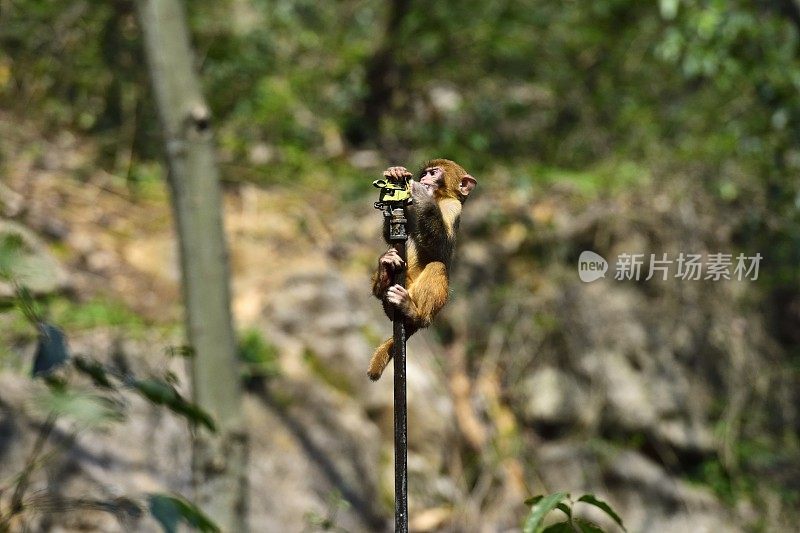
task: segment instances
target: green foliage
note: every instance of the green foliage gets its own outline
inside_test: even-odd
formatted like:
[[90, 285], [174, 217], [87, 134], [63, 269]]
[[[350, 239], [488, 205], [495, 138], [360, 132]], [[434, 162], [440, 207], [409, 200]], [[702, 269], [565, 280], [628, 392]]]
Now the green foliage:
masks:
[[59, 328], [51, 324], [42, 322], [38, 323], [39, 331], [39, 339], [33, 365], [32, 372], [33, 376], [46, 376], [65, 363], [69, 357], [64, 334]]
[[[596, 525], [582, 518], [574, 516], [573, 506], [578, 503], [584, 503], [600, 509], [625, 531], [622, 519], [609, 505], [592, 494], [583, 495], [573, 502], [568, 493], [558, 492], [547, 496], [539, 495], [526, 500], [526, 505], [530, 505], [531, 509], [523, 527], [524, 533], [602, 533], [602, 529]], [[556, 523], [546, 527], [545, 520], [549, 513], [556, 509], [560, 510], [567, 517], [566, 521]]]
[[[710, 488], [723, 501], [731, 506], [742, 500], [761, 501], [764, 495], [759, 482], [763, 472], [780, 472], [782, 466], [791, 462], [791, 455], [797, 444], [784, 441], [773, 442], [774, 436], [762, 434], [755, 437], [742, 437], [731, 444], [731, 456], [727, 461], [733, 464], [728, 464], [719, 456], [713, 456], [705, 459], [688, 472], [688, 479]], [[781, 498], [792, 500], [800, 497], [800, 491], [790, 484], [783, 486], [776, 484], [777, 493]], [[719, 430], [725, 426], [721, 423]]]
[[[157, 405], [163, 405], [193, 425], [201, 425], [213, 432], [216, 426], [210, 415], [195, 404], [185, 399], [175, 388], [177, 379], [172, 373], [162, 378], [138, 378], [128, 370], [104, 364], [86, 355], [71, 357], [67, 348], [66, 336], [60, 328], [43, 320], [37, 303], [26, 288], [15, 284], [16, 292], [13, 303], [27, 322], [28, 326], [39, 333], [37, 349], [32, 374], [46, 385], [35, 398], [34, 404], [46, 419], [28, 462], [17, 477], [9, 510], [0, 509], [0, 530], [5, 531], [15, 516], [28, 510], [35, 511], [35, 505], [26, 506], [23, 502], [31, 472], [39, 466], [38, 458], [57, 420], [66, 419], [73, 423], [74, 431], [106, 426], [123, 419], [125, 414], [122, 396], [125, 390], [132, 391]], [[215, 532], [220, 530], [195, 506], [181, 497], [152, 493], [149, 498], [149, 508], [166, 532], [174, 532], [181, 521], [201, 531]], [[120, 512], [119, 498], [112, 502], [83, 500], [76, 500], [73, 504], [79, 506], [83, 505], [115, 513]], [[92, 384], [88, 387], [76, 382], [76, 375], [85, 376]], [[141, 512], [136, 506], [126, 505], [122, 511]], [[191, 355], [190, 350], [184, 349], [185, 355]], [[39, 495], [46, 500], [49, 495]]]
[[[133, 81], [139, 74], [139, 55], [137, 33], [129, 3], [100, 3], [87, 1], [63, 3], [46, 0], [27, 0], [10, 4], [4, 9], [0, 45], [7, 52], [10, 74], [0, 93], [11, 101], [22, 96], [33, 97], [51, 123], [72, 125], [83, 130], [91, 130], [118, 121], [123, 95], [121, 83]], [[14, 107], [26, 105], [20, 100]]]
[[332, 531], [345, 533], [347, 531], [337, 525], [337, 517], [340, 512], [346, 510], [350, 507], [350, 503], [342, 497], [341, 493], [337, 490], [332, 490], [328, 496], [327, 501], [327, 508], [324, 514], [313, 511], [306, 513], [305, 518], [308, 525], [316, 529], [324, 531]]
[[643, 186], [650, 181], [650, 171], [633, 161], [615, 161], [607, 160], [597, 165], [579, 170], [573, 170], [557, 167], [535, 167], [529, 170], [532, 182], [543, 185], [551, 186], [558, 183], [570, 183], [575, 189], [589, 198], [593, 198], [603, 195], [623, 192], [629, 188]]
[[159, 161], [150, 160], [148, 161], [132, 161], [127, 174], [127, 181], [129, 186], [139, 199], [163, 199], [165, 190], [163, 184], [166, 176], [165, 170]]
[[246, 372], [249, 377], [273, 377], [278, 375], [280, 371], [278, 359], [279, 355], [277, 348], [266, 340], [258, 329], [247, 329], [240, 336], [238, 344], [238, 352], [240, 360], [245, 364]]
[[751, 246], [771, 251], [774, 260], [765, 265], [764, 277], [772, 286], [796, 286], [798, 282], [797, 264], [800, 259], [800, 213], [797, 208], [798, 184], [791, 176], [800, 169], [797, 144], [800, 139], [800, 41], [796, 6], [790, 3], [769, 5], [736, 0], [731, 2], [693, 0], [679, 3], [662, 2], [662, 13], [669, 22], [656, 49], [656, 54], [664, 63], [675, 67], [686, 82], [698, 89], [684, 94], [684, 104], [676, 109], [673, 121], [688, 133], [677, 146], [684, 158], [701, 160], [716, 173], [708, 181], [720, 200], [731, 202], [744, 198], [761, 212], [742, 224], [741, 239]]
[[5, 280], [11, 279], [12, 273], [17, 269], [16, 267], [19, 260], [19, 255], [23, 247], [23, 242], [20, 234], [3, 234], [0, 238], [0, 279]]
[[[193, 425], [201, 425], [213, 432], [216, 428], [214, 421], [208, 413], [197, 405], [184, 398], [175, 388], [172, 376], [161, 378], [151, 377], [142, 379], [103, 364], [87, 356], [75, 358], [72, 363], [76, 371], [89, 377], [97, 387], [114, 391], [124, 387], [134, 391], [153, 403], [164, 406], [184, 418]], [[32, 367], [33, 376], [49, 376], [71, 361], [66, 338], [62, 330], [56, 326], [43, 320], [38, 304], [27, 289], [17, 285], [15, 303], [28, 322], [30, 327], [39, 332], [36, 355]], [[179, 347], [179, 351], [187, 356], [192, 354], [191, 349], [187, 347]]]
[[35, 404], [40, 412], [54, 417], [67, 419], [82, 428], [103, 427], [123, 419], [124, 415], [121, 406], [110, 397], [85, 389], [55, 384], [51, 384], [41, 395], [36, 397]]
[[616, 512], [609, 505], [592, 494], [586, 494], [577, 499], [577, 501], [589, 504], [600, 509], [613, 519], [620, 527], [624, 528], [622, 520]]
[[23, 316], [27, 321], [35, 326], [43, 322], [43, 317], [44, 313], [42, 303], [35, 298], [27, 287], [18, 284], [14, 281], [12, 281], [15, 291], [15, 295], [13, 299], [14, 307], [20, 311]]
[[571, 517], [571, 512], [567, 506], [566, 511], [560, 507], [561, 501], [567, 498], [567, 493], [559, 492], [546, 496], [537, 496], [525, 501], [526, 504], [531, 506], [530, 512], [524, 524], [523, 529], [523, 533], [541, 533], [544, 529], [543, 525], [545, 516], [554, 509], [559, 508], [566, 513], [568, 517]]
[[736, 499], [740, 495], [733, 483], [730, 475], [718, 458], [713, 458], [702, 462], [697, 470], [690, 478], [712, 489], [716, 495], [729, 504], [735, 503]]
[[114, 387], [104, 366], [98, 362], [82, 356], [76, 356], [73, 360], [76, 370], [88, 376], [96, 387], [103, 389], [112, 389]]
[[142, 318], [120, 302], [116, 302], [108, 299], [94, 299], [84, 302], [78, 302], [62, 297], [54, 297], [48, 303], [48, 309], [53, 321], [57, 322], [68, 330], [81, 330], [107, 326], [123, 326], [127, 332], [132, 334], [144, 329], [147, 324]]
[[179, 495], [171, 495], [160, 493], [153, 493], [148, 495], [148, 506], [151, 514], [159, 523], [163, 529], [164, 533], [178, 533], [180, 524], [184, 523], [196, 530], [205, 533], [215, 533], [222, 530], [196, 506]]
[[332, 366], [321, 359], [318, 354], [308, 347], [303, 354], [303, 359], [309, 367], [313, 374], [322, 380], [330, 386], [348, 395], [352, 396], [355, 392], [347, 375]]
[[181, 357], [190, 358], [195, 356], [196, 352], [195, 348], [190, 345], [182, 345], [180, 346], [171, 346], [166, 349], [166, 353], [171, 357]]
[[182, 416], [193, 425], [202, 425], [212, 432], [216, 432], [216, 426], [211, 416], [204, 410], [197, 405], [185, 399], [168, 380], [150, 378], [148, 379], [133, 379], [129, 381], [130, 386], [141, 395], [155, 404], [165, 406], [175, 413]]
[[[571, 182], [590, 193], [610, 187], [619, 191], [648, 179], [652, 167], [681, 171], [689, 167], [721, 201], [734, 202], [747, 197], [770, 203], [747, 227], [749, 238], [777, 249], [780, 266], [767, 273], [781, 283], [796, 281], [800, 232], [794, 200], [799, 191], [787, 177], [798, 169], [797, 141], [800, 127], [797, 29], [785, 12], [763, 3], [664, 0], [656, 4], [617, 0], [568, 5], [524, 1], [505, 3], [412, 3], [395, 26], [387, 29], [389, 3], [348, 0], [331, 4], [277, 0], [187, 1], [205, 92], [213, 109], [226, 180], [317, 185], [334, 181], [344, 194], [362, 190], [366, 171], [346, 162], [348, 128], [370, 126], [360, 114], [372, 84], [367, 67], [384, 44], [391, 41], [392, 95], [384, 104], [381, 132], [366, 146], [403, 147], [410, 164], [437, 153], [457, 159], [478, 174], [500, 160], [504, 166], [537, 164], [542, 172], [522, 172], [524, 180]], [[10, 4], [0, 25], [0, 45], [8, 54], [0, 64], [0, 102], [22, 102], [47, 122], [88, 131], [110, 145], [112, 153], [134, 151], [134, 160], [122, 171], [133, 184], [148, 184], [164, 176], [156, 163], [157, 127], [146, 88], [139, 33], [131, 4], [24, 0]], [[785, 217], [779, 224], [765, 222], [767, 208]], [[56, 38], [39, 28], [57, 28]]]

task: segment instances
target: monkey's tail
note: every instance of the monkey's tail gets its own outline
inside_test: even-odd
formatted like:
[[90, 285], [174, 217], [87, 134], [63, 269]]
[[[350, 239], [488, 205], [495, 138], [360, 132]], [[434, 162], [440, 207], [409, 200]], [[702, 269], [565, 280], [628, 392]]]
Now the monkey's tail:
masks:
[[367, 373], [369, 377], [372, 381], [377, 381], [380, 377], [393, 356], [393, 349], [394, 341], [391, 337], [383, 342], [375, 351], [370, 361]]

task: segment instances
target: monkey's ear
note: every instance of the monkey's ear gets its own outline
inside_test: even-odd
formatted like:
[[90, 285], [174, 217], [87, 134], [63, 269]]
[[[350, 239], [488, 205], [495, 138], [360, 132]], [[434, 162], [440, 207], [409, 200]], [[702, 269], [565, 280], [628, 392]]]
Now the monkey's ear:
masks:
[[459, 190], [462, 196], [467, 197], [472, 190], [477, 184], [477, 180], [469, 174], [467, 174], [462, 177], [459, 187]]

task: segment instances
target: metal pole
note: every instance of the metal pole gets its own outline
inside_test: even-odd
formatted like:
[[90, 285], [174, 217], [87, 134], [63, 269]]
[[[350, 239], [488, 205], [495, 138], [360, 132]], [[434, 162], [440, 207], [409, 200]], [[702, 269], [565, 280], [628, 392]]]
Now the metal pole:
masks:
[[[408, 501], [407, 450], [408, 446], [407, 435], [406, 361], [406, 335], [405, 326], [402, 314], [395, 309], [393, 321], [394, 351], [394, 423], [395, 467], [395, 533], [408, 533]], [[395, 271], [393, 282], [404, 287], [406, 280], [405, 268]], [[405, 263], [406, 257], [406, 247], [405, 242], [399, 242], [394, 246]]]
[[[392, 310], [394, 362], [394, 429], [395, 463], [395, 533], [408, 533], [408, 527], [407, 416], [406, 381], [406, 332], [403, 314], [396, 309]], [[405, 265], [406, 261], [407, 221], [405, 207], [411, 203], [409, 183], [407, 177], [399, 184], [391, 184], [386, 180], [377, 180], [372, 184], [381, 189], [380, 199], [374, 206], [383, 211], [386, 228], [386, 237], [395, 249]], [[406, 267], [394, 269], [392, 276], [392, 283], [405, 287], [406, 281]]]

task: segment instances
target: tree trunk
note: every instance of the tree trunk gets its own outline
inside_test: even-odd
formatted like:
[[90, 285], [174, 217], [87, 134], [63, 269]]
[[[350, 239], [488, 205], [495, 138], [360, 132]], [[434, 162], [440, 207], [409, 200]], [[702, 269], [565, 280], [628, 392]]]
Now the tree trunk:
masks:
[[218, 431], [213, 435], [198, 430], [194, 441], [193, 462], [196, 503], [225, 531], [237, 532], [246, 531], [245, 522], [246, 483], [245, 478], [246, 442], [241, 414], [241, 391], [230, 306], [228, 267], [224, 233], [222, 224], [220, 191], [208, 108], [201, 94], [200, 85], [194, 70], [185, 15], [180, 0], [137, 0], [137, 6], [154, 93], [162, 126], [169, 169], [169, 181], [180, 246], [187, 331], [194, 353], [192, 364], [194, 400], [214, 416]]
[[401, 67], [398, 63], [398, 52], [402, 47], [400, 40], [402, 26], [411, 8], [411, 0], [392, 0], [383, 41], [365, 66], [365, 80], [367, 87], [366, 95], [361, 103], [358, 115], [352, 120], [347, 131], [348, 141], [356, 145], [361, 145], [369, 141], [378, 139], [380, 135], [380, 125], [383, 117], [389, 109], [394, 95], [401, 82]]

